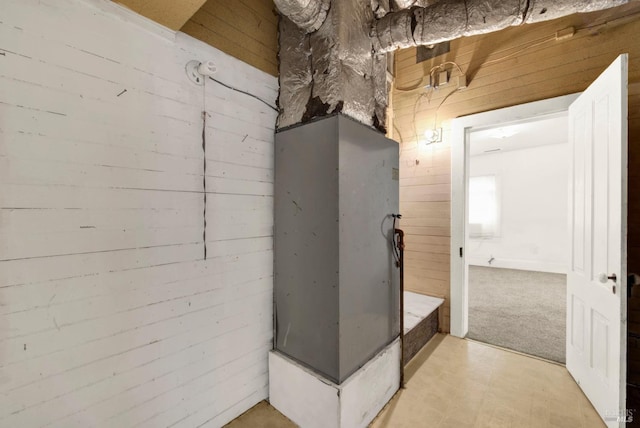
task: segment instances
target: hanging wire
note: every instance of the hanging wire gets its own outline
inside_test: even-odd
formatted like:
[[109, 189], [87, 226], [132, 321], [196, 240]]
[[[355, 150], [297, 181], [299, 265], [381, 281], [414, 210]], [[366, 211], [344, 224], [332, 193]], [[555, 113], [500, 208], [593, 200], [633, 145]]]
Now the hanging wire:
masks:
[[399, 243], [397, 242], [396, 235], [396, 221], [402, 217], [401, 214], [392, 214], [393, 219], [392, 240], [392, 246], [394, 259], [397, 267], [400, 267], [400, 260]]
[[395, 90], [399, 92], [410, 92], [423, 88], [423, 83], [425, 79], [426, 75], [422, 75], [419, 80], [415, 85], [408, 87], [395, 87]]
[[428, 74], [423, 74], [418, 82], [412, 86], [408, 87], [395, 87], [395, 90], [401, 92], [411, 92], [420, 89], [424, 87], [423, 85], [426, 77], [429, 76], [430, 80], [433, 80], [432, 75], [433, 77], [434, 72], [438, 70], [444, 70], [446, 65], [452, 65], [457, 68], [457, 69], [461, 75], [465, 75], [461, 68], [456, 62], [451, 61], [447, 61], [442, 63], [431, 68]]
[[404, 144], [403, 138], [400, 130], [395, 122], [394, 121], [393, 127], [394, 129], [397, 133], [399, 138], [399, 142], [402, 144]]
[[420, 95], [417, 99], [414, 105], [412, 123], [413, 123], [414, 133], [416, 144], [416, 146], [419, 142], [416, 120], [417, 114], [417, 109], [420, 102], [423, 97], [427, 97], [427, 102], [429, 105], [430, 101], [430, 95], [433, 91], [432, 89]]
[[449, 97], [455, 93], [461, 90], [461, 88], [456, 88], [456, 89], [448, 93], [442, 100], [438, 106], [435, 113], [434, 118], [434, 130], [437, 126], [437, 120], [439, 111], [442, 106]]
[[246, 91], [239, 89], [224, 83], [212, 77], [208, 78], [212, 80], [220, 85], [225, 87], [229, 89], [246, 95], [256, 99], [266, 105], [273, 110], [277, 112], [279, 111], [278, 108], [270, 104], [270, 103], [259, 97]]
[[203, 83], [203, 96], [202, 103], [203, 107], [202, 116], [202, 140], [203, 162], [203, 256], [204, 260], [207, 260], [207, 185], [207, 155], [206, 148], [207, 150], [206, 137], [207, 122], [206, 89], [206, 79]]
[[[429, 105], [434, 93], [434, 89], [431, 85], [425, 92], [419, 95], [414, 104], [413, 115], [412, 121], [416, 145], [419, 145], [419, 140], [416, 121], [418, 107], [423, 98], [427, 97], [427, 102]], [[437, 70], [444, 70], [447, 65], [451, 65], [455, 67], [461, 75], [466, 75], [459, 64], [453, 61], [446, 61], [431, 68], [429, 72], [430, 79]], [[456, 88], [455, 90], [445, 96], [436, 111], [434, 126], [434, 130], [437, 125], [437, 112], [447, 98], [454, 93], [462, 88]], [[404, 88], [396, 88], [396, 90], [404, 91]], [[426, 76], [422, 76], [420, 83], [422, 82]], [[413, 88], [408, 91], [414, 90]]]
[[521, 48], [511, 53], [501, 57], [487, 61], [482, 64], [484, 66], [496, 63], [512, 57], [521, 53], [527, 50], [547, 43], [556, 40], [555, 34], [554, 36], [547, 38], [541, 40]]

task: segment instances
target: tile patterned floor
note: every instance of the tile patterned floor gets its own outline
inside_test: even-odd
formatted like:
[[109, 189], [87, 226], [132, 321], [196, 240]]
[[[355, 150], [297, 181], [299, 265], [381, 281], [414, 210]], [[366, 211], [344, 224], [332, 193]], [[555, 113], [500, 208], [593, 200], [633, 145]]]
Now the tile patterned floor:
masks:
[[374, 421], [371, 427], [425, 427], [444, 428], [489, 427], [493, 428], [506, 427], [538, 428], [551, 427], [586, 428], [606, 426], [563, 366], [558, 365], [470, 341], [458, 339], [450, 336], [438, 335], [408, 364], [406, 371], [407, 384], [405, 389], [400, 391]]
[[[475, 427], [498, 428], [502, 427], [535, 428], [555, 427], [570, 428], [602, 428], [604, 424], [564, 367], [482, 344], [439, 334], [408, 364], [406, 372], [407, 388], [400, 390], [372, 423], [373, 428], [391, 427], [396, 428], [458, 428]], [[270, 406], [263, 402], [230, 424], [230, 428], [258, 427], [271, 428], [286, 428], [296, 426]]]

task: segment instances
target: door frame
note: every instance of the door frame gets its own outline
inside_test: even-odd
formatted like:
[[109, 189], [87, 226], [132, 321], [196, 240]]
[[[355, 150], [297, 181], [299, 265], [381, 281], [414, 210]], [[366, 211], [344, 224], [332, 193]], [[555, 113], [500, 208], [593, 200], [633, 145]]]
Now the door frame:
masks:
[[451, 147], [451, 220], [450, 283], [450, 334], [457, 337], [464, 338], [468, 332], [468, 289], [466, 255], [465, 245], [467, 240], [468, 196], [467, 192], [469, 164], [468, 137], [471, 131], [506, 125], [529, 120], [558, 113], [567, 112], [569, 107], [581, 93], [576, 93], [472, 115], [454, 119], [452, 123]]

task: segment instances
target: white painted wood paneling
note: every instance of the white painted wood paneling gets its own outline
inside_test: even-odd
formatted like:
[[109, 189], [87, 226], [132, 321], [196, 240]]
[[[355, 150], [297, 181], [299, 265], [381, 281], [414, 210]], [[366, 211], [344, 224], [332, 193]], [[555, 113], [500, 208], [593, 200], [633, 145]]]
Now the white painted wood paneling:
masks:
[[[267, 361], [272, 339], [273, 136], [276, 113], [260, 101], [208, 81], [203, 89], [188, 82], [183, 68], [188, 60], [215, 60], [219, 71], [215, 78], [274, 103], [278, 92], [276, 79], [183, 34], [167, 31], [105, 0], [1, 0], [0, 35], [0, 426], [40, 427], [133, 426], [221, 426], [268, 395]], [[207, 111], [205, 156], [202, 139], [202, 109]], [[204, 255], [205, 207], [207, 260]]]

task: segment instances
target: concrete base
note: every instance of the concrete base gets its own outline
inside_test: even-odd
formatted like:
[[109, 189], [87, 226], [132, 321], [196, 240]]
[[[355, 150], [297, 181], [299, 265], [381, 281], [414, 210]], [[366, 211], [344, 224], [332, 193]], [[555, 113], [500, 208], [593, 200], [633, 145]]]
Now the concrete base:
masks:
[[271, 351], [269, 355], [269, 384], [270, 404], [299, 426], [306, 428], [344, 428], [367, 427], [399, 388], [400, 366], [400, 342], [396, 339], [340, 385], [335, 384], [276, 351]]

